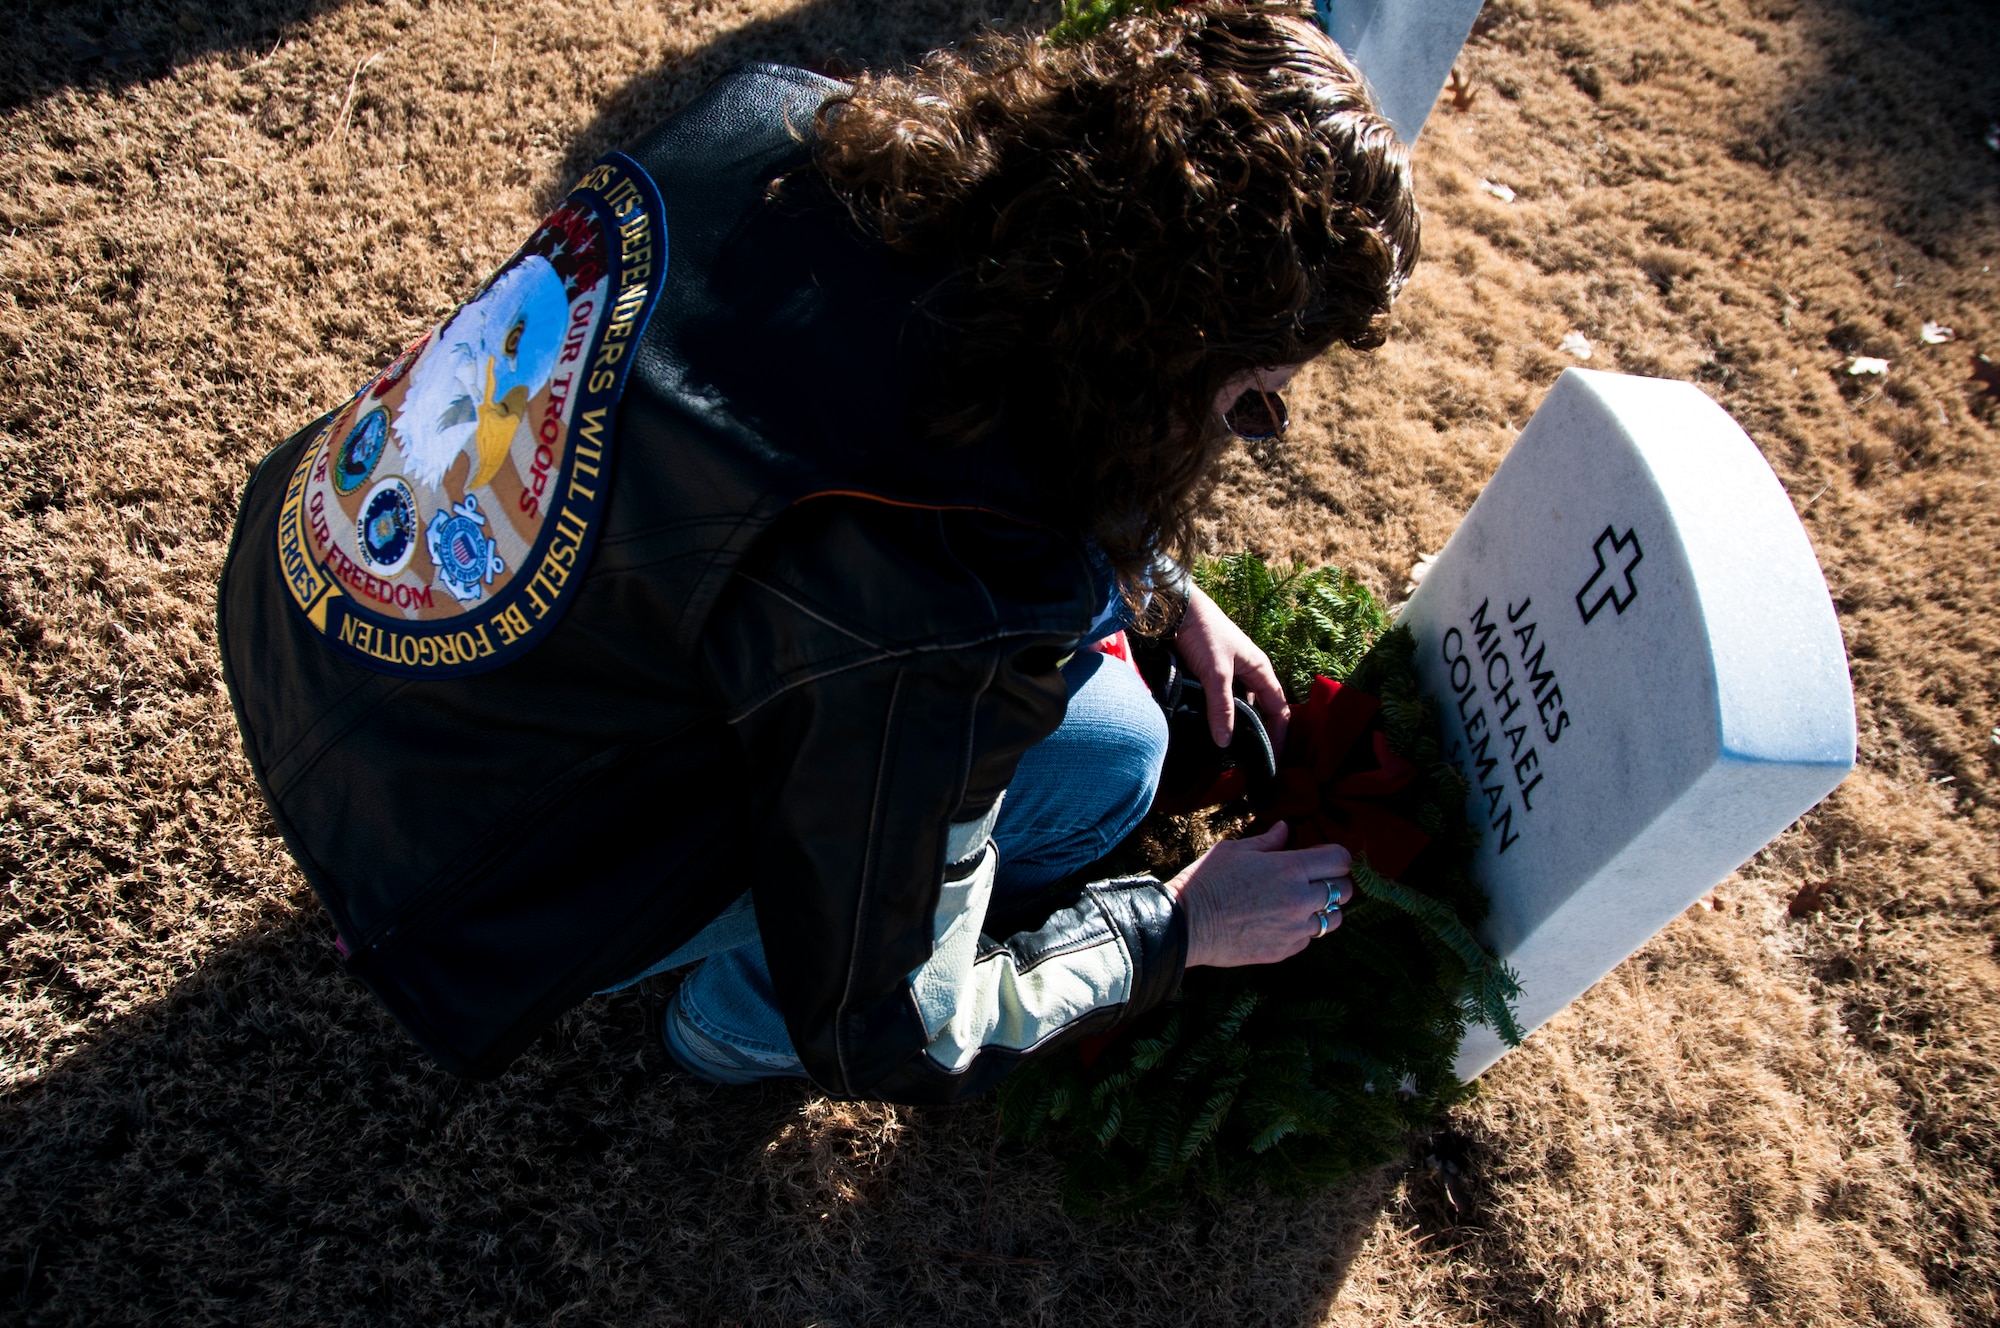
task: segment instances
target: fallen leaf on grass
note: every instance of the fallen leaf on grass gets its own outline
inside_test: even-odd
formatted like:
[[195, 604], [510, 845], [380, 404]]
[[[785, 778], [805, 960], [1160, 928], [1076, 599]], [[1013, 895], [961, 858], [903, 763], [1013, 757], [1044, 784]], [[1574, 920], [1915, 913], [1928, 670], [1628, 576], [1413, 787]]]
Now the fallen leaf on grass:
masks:
[[1933, 345], [1946, 343], [1955, 339], [1956, 333], [1952, 328], [1927, 320], [1920, 327], [1920, 338], [1923, 343]]
[[[1407, 584], [1405, 590], [1405, 595], [1413, 594], [1435, 563], [1439, 554], [1421, 554], [1407, 573]], [[2000, 742], [2000, 738], [1996, 738], [1996, 742]]]
[[1800, 888], [1788, 905], [1788, 914], [1794, 918], [1803, 918], [1820, 910], [1823, 904], [1822, 896], [1824, 889], [1824, 884], [1808, 882]]
[[1516, 194], [1511, 188], [1503, 184], [1484, 179], [1480, 179], [1479, 184], [1480, 188], [1494, 197], [1505, 203], [1510, 203], [1515, 200]]
[[1854, 376], [1866, 374], [1875, 375], [1885, 375], [1890, 364], [1885, 358], [1865, 356], [1857, 356], [1852, 358], [1847, 368], [1848, 374]]
[[1585, 335], [1577, 331], [1570, 331], [1559, 342], [1558, 349], [1580, 360], [1589, 360], [1593, 353], [1593, 347]]

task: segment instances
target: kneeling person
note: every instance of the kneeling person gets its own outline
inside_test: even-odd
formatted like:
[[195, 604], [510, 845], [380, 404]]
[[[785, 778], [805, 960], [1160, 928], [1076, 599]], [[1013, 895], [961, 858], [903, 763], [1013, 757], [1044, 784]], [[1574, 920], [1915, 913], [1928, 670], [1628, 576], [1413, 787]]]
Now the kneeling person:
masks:
[[737, 71], [638, 144], [599, 163], [484, 289], [343, 406], [276, 449], [249, 484], [221, 593], [225, 672], [253, 766], [290, 848], [332, 914], [344, 960], [439, 1063], [464, 1074], [495, 1074], [555, 1016], [591, 993], [699, 961], [668, 1008], [664, 1036], [683, 1066], [721, 1083], [803, 1073], [830, 1093], [926, 1103], [980, 1092], [1023, 1057], [1145, 1011], [1170, 996], [1187, 965], [1274, 962], [1324, 933], [1347, 867], [1339, 847], [1285, 851], [1281, 834], [1219, 847], [1174, 880], [1088, 880], [1087, 869], [1146, 813], [1165, 745], [1162, 718], [1129, 665], [1087, 647], [1123, 628], [1167, 632], [1211, 697], [1244, 690], [1281, 742], [1288, 711], [1267, 659], [1184, 577], [1195, 503], [1230, 433], [1279, 434], [1284, 380], [1328, 346], [1373, 347], [1417, 254], [1407, 158], [1342, 54], [1294, 6], [1217, 2], [1126, 21], [1073, 48], [1014, 38], [850, 85], [771, 65]]

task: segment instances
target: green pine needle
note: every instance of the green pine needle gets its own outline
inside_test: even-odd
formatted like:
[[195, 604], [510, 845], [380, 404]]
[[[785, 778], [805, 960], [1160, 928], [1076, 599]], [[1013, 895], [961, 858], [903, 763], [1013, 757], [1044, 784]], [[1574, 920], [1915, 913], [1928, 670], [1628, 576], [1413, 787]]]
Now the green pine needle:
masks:
[[[1272, 568], [1251, 555], [1199, 563], [1195, 579], [1270, 656], [1292, 701], [1302, 701], [1316, 675], [1345, 681], [1381, 699], [1382, 732], [1419, 775], [1393, 808], [1428, 832], [1432, 843], [1399, 881], [1379, 875], [1364, 858], [1354, 865], [1355, 894], [1338, 932], [1279, 965], [1191, 970], [1176, 995], [1085, 1066], [1078, 1056], [1057, 1054], [1033, 1060], [1002, 1082], [1002, 1126], [1017, 1139], [1047, 1138], [1067, 1153], [1064, 1199], [1077, 1212], [1118, 1215], [1189, 1196], [1256, 1189], [1305, 1194], [1396, 1155], [1409, 1133], [1427, 1128], [1442, 1110], [1469, 1095], [1452, 1068], [1467, 1025], [1487, 1022], [1511, 1045], [1522, 1036], [1511, 1006], [1520, 993], [1515, 976], [1480, 945], [1472, 930], [1485, 915], [1486, 899], [1465, 871], [1479, 834], [1464, 818], [1467, 784], [1439, 749], [1435, 707], [1417, 685], [1414, 641], [1359, 581], [1339, 569]], [[1109, 23], [1134, 5], [1065, 0], [1064, 24]]]
[[1429, 934], [1453, 951], [1467, 967], [1467, 993], [1474, 993], [1474, 1006], [1510, 1046], [1519, 1046], [1524, 1037], [1508, 1005], [1521, 995], [1517, 976], [1486, 949], [1445, 905], [1373, 870], [1365, 854], [1352, 863], [1351, 878], [1357, 892], [1395, 907], [1419, 921]]
[[1290, 701], [1303, 701], [1314, 677], [1346, 678], [1389, 624], [1387, 614], [1373, 594], [1349, 573], [1331, 567], [1309, 570], [1295, 566], [1275, 570], [1253, 555], [1241, 554], [1201, 562], [1194, 571], [1198, 582], [1217, 604], [1267, 652]]
[[1059, 45], [1070, 45], [1096, 36], [1119, 19], [1135, 14], [1158, 12], [1170, 6], [1171, 0], [1063, 0], [1060, 17], [1048, 32], [1048, 40]]

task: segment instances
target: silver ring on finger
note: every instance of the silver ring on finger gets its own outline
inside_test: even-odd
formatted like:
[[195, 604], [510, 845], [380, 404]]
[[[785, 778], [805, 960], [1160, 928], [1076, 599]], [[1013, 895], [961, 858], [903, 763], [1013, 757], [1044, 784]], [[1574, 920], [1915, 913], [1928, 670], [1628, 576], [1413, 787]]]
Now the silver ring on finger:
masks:
[[1333, 922], [1339, 911], [1338, 906], [1330, 910], [1317, 912], [1315, 916], [1320, 924], [1314, 940], [1322, 939], [1331, 931]]
[[1341, 907], [1341, 901], [1338, 894], [1338, 887], [1340, 878], [1319, 878], [1309, 881], [1309, 885], [1325, 887], [1327, 894], [1326, 903], [1321, 913], [1336, 911]]

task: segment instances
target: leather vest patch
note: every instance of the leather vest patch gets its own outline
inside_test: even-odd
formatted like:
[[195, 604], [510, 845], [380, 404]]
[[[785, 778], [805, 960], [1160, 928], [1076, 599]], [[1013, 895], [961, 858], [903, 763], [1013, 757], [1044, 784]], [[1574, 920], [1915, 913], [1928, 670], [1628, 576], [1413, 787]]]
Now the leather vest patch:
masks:
[[598, 163], [475, 297], [406, 350], [334, 415], [305, 451], [289, 481], [277, 524], [275, 556], [297, 609], [329, 645], [376, 671], [423, 679], [491, 670], [527, 651], [556, 624], [582, 581], [608, 501], [616, 411], [628, 368], [665, 276], [669, 246], [659, 192], [643, 168], [621, 153]]

